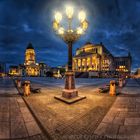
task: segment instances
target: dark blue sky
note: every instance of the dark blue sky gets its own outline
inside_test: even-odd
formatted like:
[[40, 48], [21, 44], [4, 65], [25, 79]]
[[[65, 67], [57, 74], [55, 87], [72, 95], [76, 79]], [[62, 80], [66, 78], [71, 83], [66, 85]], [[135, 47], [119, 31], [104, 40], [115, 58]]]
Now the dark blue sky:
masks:
[[54, 11], [59, 10], [63, 11], [66, 4], [71, 2], [75, 7], [77, 9], [83, 8], [86, 10], [89, 22], [89, 28], [87, 32], [74, 46], [74, 53], [76, 48], [81, 47], [85, 42], [90, 41], [94, 44], [102, 42], [112, 53], [114, 55], [119, 56], [126, 55], [131, 52], [133, 59], [133, 70], [138, 67], [140, 67], [140, 58], [139, 60], [140, 52], [140, 0], [72, 0], [74, 1], [66, 0], [0, 0], [0, 61], [5, 62], [9, 64], [18, 64], [24, 62], [24, 53], [28, 42], [32, 42], [36, 52], [36, 58], [38, 62], [44, 62], [51, 66], [64, 65], [67, 61], [67, 48], [63, 41], [56, 36], [52, 29], [52, 23]]

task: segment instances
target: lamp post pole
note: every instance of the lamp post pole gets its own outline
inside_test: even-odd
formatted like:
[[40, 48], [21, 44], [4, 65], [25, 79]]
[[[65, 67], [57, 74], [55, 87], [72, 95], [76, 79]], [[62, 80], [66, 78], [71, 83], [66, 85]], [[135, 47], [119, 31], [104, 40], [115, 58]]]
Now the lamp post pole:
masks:
[[70, 98], [77, 97], [78, 96], [78, 92], [76, 88], [75, 90], [75, 77], [72, 67], [72, 42], [68, 42], [68, 71], [66, 71], [65, 76], [65, 87], [63, 91], [62, 92], [62, 97], [70, 99]]
[[60, 36], [64, 41], [67, 44], [68, 48], [68, 69], [65, 74], [65, 86], [62, 92], [62, 96], [60, 97], [54, 97], [60, 100], [66, 101], [66, 102], [70, 103], [69, 99], [73, 99], [73, 101], [76, 101], [84, 98], [86, 97], [80, 97], [78, 96], [78, 92], [76, 88], [75, 87], [75, 75], [72, 68], [72, 47], [73, 43], [77, 41], [80, 37], [85, 32], [88, 27], [88, 23], [86, 19], [85, 20], [86, 16], [84, 11], [80, 11], [79, 14], [80, 25], [77, 29], [73, 30], [72, 27], [73, 11], [73, 7], [70, 6], [66, 7], [66, 15], [68, 19], [68, 27], [69, 28], [65, 29], [60, 25], [60, 20], [61, 22], [62, 17], [61, 13], [57, 12], [55, 15], [55, 20], [53, 22], [53, 29], [55, 30], [56, 34]]
[[68, 45], [68, 70], [70, 70], [71, 72], [72, 68], [72, 42], [69, 42]]

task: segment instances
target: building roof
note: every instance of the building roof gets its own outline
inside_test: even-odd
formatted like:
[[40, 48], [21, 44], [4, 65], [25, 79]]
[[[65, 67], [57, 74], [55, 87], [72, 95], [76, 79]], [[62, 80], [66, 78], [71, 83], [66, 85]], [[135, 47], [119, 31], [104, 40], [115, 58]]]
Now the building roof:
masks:
[[34, 49], [32, 45], [32, 43], [29, 43], [26, 49]]
[[91, 42], [86, 42], [85, 45], [93, 44]]
[[[80, 51], [81, 52], [75, 55], [75, 57], [86, 56], [86, 55], [90, 55], [90, 54], [96, 54], [96, 52], [92, 52], [92, 51], [91, 52], [88, 51], [88, 52], [84, 51], [84, 50], [89, 48], [90, 49], [94, 48], [95, 46], [97, 49], [98, 47], [102, 47], [104, 53], [106, 53], [109, 56], [113, 57], [113, 55], [110, 52], [103, 44], [102, 42], [98, 44], [92, 44], [93, 43], [87, 42], [87, 43], [85, 43], [85, 45], [77, 49], [77, 51], [82, 50]], [[83, 50], [83, 51], [82, 51]]]
[[90, 48], [94, 47], [94, 45], [90, 43], [85, 43], [87, 44], [83, 44], [85, 45], [77, 49], [79, 50], [89, 47]]

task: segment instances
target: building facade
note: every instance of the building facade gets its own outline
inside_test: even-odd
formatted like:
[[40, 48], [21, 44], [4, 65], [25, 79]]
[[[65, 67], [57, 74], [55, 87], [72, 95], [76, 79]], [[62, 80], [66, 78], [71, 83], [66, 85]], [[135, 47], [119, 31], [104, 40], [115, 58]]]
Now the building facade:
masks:
[[131, 72], [131, 70], [132, 58], [130, 53], [128, 53], [128, 56], [118, 57], [114, 57], [115, 67], [116, 74], [121, 76], [122, 75], [126, 76], [130, 76]]
[[138, 68], [133, 76], [133, 78], [140, 78], [140, 68]]
[[46, 76], [47, 69], [47, 65], [44, 63], [36, 63], [36, 56], [35, 51], [31, 43], [29, 43], [26, 49], [25, 54], [25, 59], [24, 64], [20, 64], [17, 66], [10, 66], [9, 69], [9, 75], [16, 76]]
[[13, 65], [12, 64], [9, 68], [9, 75], [14, 76], [20, 76], [20, 71], [19, 66]]
[[39, 64], [39, 71], [40, 77], [45, 77], [47, 72], [48, 67], [45, 63], [41, 62]]
[[26, 76], [39, 76], [40, 74], [39, 69], [40, 71], [39, 66], [39, 65], [37, 62], [36, 64], [35, 51], [31, 43], [29, 43], [26, 49], [25, 54], [25, 62], [24, 63], [26, 71]]
[[88, 73], [88, 76], [92, 77], [110, 77], [115, 76], [113, 75], [119, 76], [120, 73], [125, 75], [129, 75], [131, 71], [131, 63], [132, 59], [130, 53], [128, 56], [124, 57], [114, 57], [109, 51], [102, 43], [98, 44], [95, 45], [89, 42], [87, 42], [83, 47], [79, 48], [76, 50], [76, 54], [73, 58], [73, 70], [77, 73]]
[[140, 75], [140, 68], [137, 69], [137, 74]]

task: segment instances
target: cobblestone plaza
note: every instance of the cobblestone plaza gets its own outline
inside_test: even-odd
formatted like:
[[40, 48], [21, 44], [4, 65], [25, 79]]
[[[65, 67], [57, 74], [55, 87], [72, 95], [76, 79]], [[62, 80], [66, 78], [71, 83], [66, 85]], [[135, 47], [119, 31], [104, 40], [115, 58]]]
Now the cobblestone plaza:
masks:
[[58, 79], [34, 78], [30, 78], [32, 87], [36, 87], [41, 88], [41, 93], [36, 94], [32, 94], [27, 97], [20, 96], [14, 86], [12, 79], [6, 78], [4, 79], [0, 79], [0, 139], [5, 140], [3, 139], [42, 140], [85, 140], [89, 139], [93, 140], [99, 139], [97, 140], [114, 139], [130, 139], [135, 140], [139, 139], [140, 125], [140, 108], [139, 110], [140, 102], [140, 94], [139, 90], [140, 84], [140, 80], [128, 79], [125, 87], [121, 90], [121, 94], [118, 96], [109, 96], [109, 94], [99, 94], [98, 88], [105, 85], [105, 84], [109, 83], [110, 79], [76, 79], [78, 90], [80, 95], [86, 95], [86, 99], [80, 101], [70, 105], [64, 103], [54, 98], [54, 95], [58, 95], [61, 93], [63, 82], [63, 80]]

